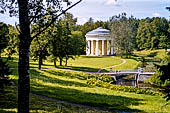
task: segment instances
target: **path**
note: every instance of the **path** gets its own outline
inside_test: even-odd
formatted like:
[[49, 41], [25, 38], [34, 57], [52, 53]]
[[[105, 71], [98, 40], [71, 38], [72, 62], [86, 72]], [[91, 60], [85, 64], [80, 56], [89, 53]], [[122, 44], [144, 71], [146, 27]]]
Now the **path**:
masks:
[[[64, 70], [64, 71], [77, 71], [78, 72], [88, 73], [88, 74], [99, 74], [103, 69], [112, 68], [114, 67], [120, 66], [126, 63], [126, 60], [125, 59], [119, 59], [122, 60], [122, 63], [121, 64], [117, 64], [118, 65], [110, 66], [110, 67], [105, 67], [105, 68], [102, 68], [98, 70], [97, 72], [87, 72], [87, 71], [80, 71], [80, 70], [71, 70], [71, 69], [60, 69], [60, 68], [41, 68], [41, 70], [45, 70], [48, 69], [48, 70]], [[10, 69], [18, 69], [18, 68], [10, 68]], [[37, 68], [30, 68], [30, 69], [37, 69]], [[112, 57], [116, 58], [116, 57], [113, 56]], [[118, 58], [117, 58], [118, 59]]]
[[101, 72], [103, 69], [111, 68], [115, 67], [120, 66], [126, 63], [126, 60], [124, 59], [119, 59], [123, 61], [121, 64], [116, 65], [112, 66], [99, 69], [97, 73]]
[[97, 111], [101, 113], [103, 112], [112, 113], [130, 113], [128, 112], [127, 112], [119, 110], [109, 110], [104, 108], [91, 106], [82, 104], [75, 103], [66, 101], [64, 101], [53, 98], [38, 94], [31, 92], [32, 95], [45, 99], [54, 101], [58, 103], [67, 104], [68, 105], [69, 103], [69, 105], [78, 107], [82, 108], [86, 108], [93, 111]]
[[[30, 92], [30, 94], [44, 99], [49, 100], [55, 101], [55, 102], [64, 104], [78, 107], [82, 108], [86, 108], [90, 110], [97, 111], [95, 110], [102, 112], [100, 113], [104, 112], [113, 113], [111, 112], [116, 113], [114, 112], [119, 113], [128, 113], [130, 112], [126, 112], [119, 110], [110, 110], [103, 108], [91, 106], [77, 103], [69, 102], [70, 101], [65, 101], [54, 98], [49, 97], [42, 95], [32, 92]], [[16, 88], [17, 93], [18, 92], [18, 88], [16, 83], [13, 81], [11, 81], [12, 85]]]

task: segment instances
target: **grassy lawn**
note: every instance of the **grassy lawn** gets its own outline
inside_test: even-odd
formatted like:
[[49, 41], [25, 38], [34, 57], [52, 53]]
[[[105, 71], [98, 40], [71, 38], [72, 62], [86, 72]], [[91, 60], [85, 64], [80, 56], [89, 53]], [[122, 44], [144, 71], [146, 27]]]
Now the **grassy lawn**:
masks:
[[[61, 100], [69, 102], [91, 106], [95, 107], [104, 108], [110, 110], [121, 112], [125, 111], [130, 112], [149, 112], [147, 113], [156, 112], [170, 112], [170, 102], [167, 106], [163, 106], [167, 103], [161, 96], [154, 96], [143, 94], [138, 94], [126, 92], [107, 89], [99, 87], [93, 87], [88, 85], [86, 80], [89, 75], [84, 73], [78, 72], [70, 71], [46, 70], [30, 69], [31, 86], [30, 103], [30, 108], [31, 112], [36, 113], [67, 113], [74, 112], [72, 113], [86, 112], [103, 113], [108, 111], [101, 111], [97, 108], [92, 109], [87, 107], [79, 106], [66, 103], [62, 103], [54, 100], [55, 99]], [[69, 60], [67, 67], [59, 67], [62, 68], [66, 68], [75, 70], [88, 71], [97, 71], [101, 68], [113, 66], [122, 63], [121, 58], [117, 57], [90, 57], [82, 56], [74, 60]], [[17, 113], [17, 88], [14, 86], [8, 86], [4, 90], [0, 90], [0, 112], [5, 113]], [[157, 50], [155, 51], [149, 51], [135, 52], [134, 55], [129, 58], [131, 59], [125, 59], [126, 63], [120, 66], [112, 68], [113, 70], [117, 69], [121, 70], [122, 69], [134, 69], [138, 67], [139, 63], [138, 57], [144, 56], [145, 57], [152, 60], [158, 57], [164, 57], [164, 50]], [[17, 85], [18, 74], [16, 69], [11, 69], [12, 73], [10, 77]], [[13, 60], [9, 60], [9, 67], [17, 68], [18, 57], [14, 57]], [[54, 68], [53, 63], [45, 61], [42, 68]], [[30, 60], [30, 68], [38, 68], [38, 63]], [[44, 98], [40, 96], [33, 95], [32, 93], [48, 97], [53, 99]], [[109, 69], [103, 70], [108, 71]]]
[[155, 65], [154, 67], [154, 63], [158, 63], [159, 64], [164, 58], [168, 58], [167, 52], [165, 50], [161, 49], [157, 50], [147, 50], [139, 51], [135, 51], [133, 56], [131, 56], [132, 58], [138, 60], [142, 57], [145, 59], [145, 64], [144, 71], [150, 72], [148, 71], [151, 71], [152, 72], [156, 70]]
[[[161, 107], [166, 104], [165, 100], [161, 97], [159, 96], [155, 96], [140, 94], [131, 93], [111, 90], [99, 87], [92, 87], [86, 84], [86, 80], [85, 80], [88, 75], [84, 73], [68, 71], [48, 70], [32, 70], [30, 71], [31, 83], [31, 92], [53, 98], [57, 99], [86, 105], [95, 106], [112, 110], [124, 111], [133, 112], [166, 112], [170, 111], [170, 105], [165, 106], [167, 107]], [[32, 108], [36, 107], [36, 111], [38, 109], [44, 108], [40, 106], [46, 106], [46, 102], [44, 101], [38, 101], [39, 102], [43, 104], [33, 106], [36, 102], [37, 104], [37, 100], [34, 96], [31, 96], [32, 100], [31, 104]], [[17, 81], [17, 71], [14, 70], [13, 75], [9, 76], [16, 81]], [[54, 109], [54, 107], [48, 106], [50, 107], [45, 109], [46, 112], [51, 109]], [[0, 107], [1, 111], [4, 107]]]
[[161, 49], [157, 50], [147, 50], [139, 51], [135, 51], [134, 54], [135, 55], [139, 57], [146, 57], [144, 58], [149, 59], [156, 60], [165, 58], [167, 55], [166, 56], [166, 51], [164, 49]]
[[[96, 113], [97, 110], [100, 113], [109, 113], [109, 112], [101, 110], [100, 110], [93, 108], [87, 108], [89, 107], [75, 105], [62, 102], [54, 101], [56, 100], [51, 100], [38, 96], [31, 94], [30, 95], [30, 113], [71, 113], [84, 113], [82, 112]], [[0, 90], [0, 100], [1, 98], [0, 105], [0, 113], [17, 113], [17, 94], [16, 87], [12, 86], [8, 86], [3, 90], [4, 91]]]
[[[62, 66], [58, 66], [58, 68], [61, 68], [75, 70], [91, 72], [97, 72], [99, 69], [114, 66], [120, 64], [123, 62], [120, 57], [97, 57], [79, 56], [81, 57], [77, 57], [75, 60], [69, 59], [68, 64], [68, 66]], [[117, 66], [113, 68], [113, 70], [120, 69], [118, 70], [131, 69], [136, 69], [138, 67], [139, 63], [139, 62], [133, 59], [125, 59], [126, 61], [126, 63], [120, 66]], [[8, 63], [10, 67], [17, 68], [18, 64], [18, 57], [14, 55], [13, 60], [9, 60], [9, 63]], [[55, 68], [52, 62], [44, 61], [42, 68]], [[36, 62], [31, 60], [30, 63], [30, 67], [33, 68], [38, 68], [38, 64], [37, 60]], [[105, 69], [102, 71], [109, 71], [109, 68]], [[59, 62], [57, 62], [57, 65], [59, 65]], [[63, 62], [63, 65], [66, 63], [64, 62]]]

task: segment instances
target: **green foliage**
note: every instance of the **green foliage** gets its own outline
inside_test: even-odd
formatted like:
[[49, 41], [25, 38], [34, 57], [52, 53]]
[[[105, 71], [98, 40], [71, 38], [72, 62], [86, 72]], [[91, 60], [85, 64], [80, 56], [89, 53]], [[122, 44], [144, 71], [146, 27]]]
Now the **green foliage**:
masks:
[[76, 29], [81, 31], [83, 36], [85, 36], [88, 32], [97, 28], [100, 27], [107, 29], [109, 29], [109, 22], [99, 21], [94, 22], [94, 19], [90, 17], [88, 21], [84, 24], [80, 26], [77, 27], [80, 29]]
[[10, 73], [9, 68], [6, 61], [3, 61], [0, 57], [0, 91], [2, 87], [3, 89], [4, 85], [6, 85], [8, 82], [8, 77], [7, 77], [11, 72]]
[[[125, 55], [127, 56], [131, 54], [134, 49], [136, 45], [135, 44], [135, 38], [137, 26], [137, 24], [136, 26], [137, 20], [135, 20], [132, 16], [131, 19], [129, 19], [125, 16], [127, 15], [123, 13], [124, 14], [117, 16], [113, 16], [110, 20], [111, 27], [110, 25], [111, 32], [111, 36], [112, 40], [113, 40], [115, 53], [118, 55]], [[133, 22], [132, 20], [133, 18]], [[135, 21], [136, 23], [134, 23]]]
[[12, 58], [11, 57], [14, 53], [18, 53], [19, 38], [18, 37], [19, 34], [17, 30], [14, 26], [10, 25], [8, 25], [9, 33], [9, 41], [6, 49], [5, 50], [5, 54], [8, 55], [8, 59]]
[[53, 37], [50, 43], [50, 48], [49, 50], [55, 63], [58, 58], [60, 61], [60, 66], [62, 66], [62, 63], [65, 58], [66, 64], [64, 65], [68, 65], [67, 64], [68, 59], [74, 59], [76, 55], [80, 55], [82, 52], [85, 46], [86, 45], [84, 40], [83, 39], [82, 33], [79, 31], [72, 31], [70, 30], [75, 29], [76, 21], [71, 14], [67, 13], [64, 17], [58, 20], [55, 30], [52, 35]]
[[162, 94], [158, 92], [154, 92], [147, 89], [140, 89], [135, 87], [127, 86], [122, 86], [110, 84], [109, 83], [94, 79], [88, 79], [87, 82], [87, 84], [94, 87], [95, 86], [109, 89], [119, 91], [129, 92], [133, 92], [137, 94], [141, 94], [156, 95], [162, 95]]
[[[30, 48], [31, 52], [30, 52], [31, 54], [30, 55], [31, 59], [36, 60], [40, 59], [41, 56], [43, 60], [44, 59], [45, 59], [47, 55], [47, 48], [49, 44], [50, 39], [52, 38], [51, 35], [50, 35], [53, 28], [51, 27], [49, 27], [46, 31], [41, 34], [33, 40], [30, 47], [31, 49]], [[41, 23], [34, 25], [31, 26], [33, 34], [32, 32], [32, 36], [33, 35], [39, 31], [36, 32], [36, 31], [33, 32], [34, 29], [36, 29], [40, 26], [39, 24], [42, 24]]]
[[0, 56], [1, 58], [1, 54], [3, 50], [7, 47], [9, 40], [9, 31], [8, 26], [4, 23], [0, 22]]
[[138, 49], [140, 50], [147, 49], [159, 49], [159, 48], [163, 49], [167, 49], [169, 46], [169, 42], [170, 44], [168, 29], [169, 27], [168, 22], [165, 18], [155, 17], [151, 19], [149, 18], [144, 19], [140, 20], [136, 39]]
[[152, 74], [152, 78], [151, 76], [148, 81], [152, 84], [154, 84], [160, 86], [170, 86], [170, 74], [169, 76], [170, 70], [169, 72], [170, 67], [170, 63], [166, 64], [168, 65], [156, 65], [157, 69], [157, 71], [153, 76]]
[[0, 78], [3, 77], [1, 78], [8, 77], [6, 76], [10, 74], [9, 68], [6, 61], [2, 61], [4, 60], [1, 58], [0, 59]]
[[[94, 84], [95, 81], [99, 83], [96, 84], [104, 83], [106, 82], [106, 83], [110, 84], [114, 82], [114, 78], [112, 76], [108, 75], [89, 75], [87, 78], [87, 83], [91, 85], [92, 85], [93, 82]], [[92, 82], [92, 83], [91, 83], [91, 82]]]

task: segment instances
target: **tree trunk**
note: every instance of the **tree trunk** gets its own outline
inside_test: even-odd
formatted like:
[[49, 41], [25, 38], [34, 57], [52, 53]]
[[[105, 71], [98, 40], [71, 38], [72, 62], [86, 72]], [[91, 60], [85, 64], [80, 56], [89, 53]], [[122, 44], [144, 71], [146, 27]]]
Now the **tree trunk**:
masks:
[[20, 38], [19, 47], [19, 56], [18, 71], [19, 75], [18, 86], [18, 113], [29, 113], [29, 100], [30, 86], [29, 69], [29, 64], [30, 46], [31, 41], [30, 34], [30, 24], [28, 16], [28, 0], [18, 0], [19, 10], [19, 21], [20, 29], [19, 40]]
[[54, 64], [55, 68], [57, 67], [56, 62], [56, 60], [54, 60]]
[[39, 65], [38, 69], [41, 70], [41, 68], [43, 56], [42, 57], [43, 52], [44, 51], [40, 50], [39, 61]]
[[67, 66], [68, 57], [67, 59], [66, 57], [66, 61], [65, 66]]
[[19, 74], [18, 87], [18, 113], [29, 113], [29, 101], [30, 85], [29, 70], [29, 52], [30, 54], [29, 50], [30, 44], [26, 41], [22, 40], [21, 42], [20, 40], [19, 51], [19, 66], [18, 70]]
[[60, 59], [60, 66], [62, 66], [62, 58], [58, 58]]

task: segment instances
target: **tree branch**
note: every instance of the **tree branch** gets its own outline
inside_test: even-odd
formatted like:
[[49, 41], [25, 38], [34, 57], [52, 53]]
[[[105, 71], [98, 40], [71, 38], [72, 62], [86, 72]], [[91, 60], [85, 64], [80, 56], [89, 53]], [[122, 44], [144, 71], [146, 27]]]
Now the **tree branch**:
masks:
[[40, 29], [40, 33], [39, 31], [36, 35], [32, 36], [32, 40], [35, 38], [47, 29], [48, 29], [49, 25], [50, 27], [52, 23], [53, 24], [56, 20], [57, 18], [63, 14], [64, 14], [70, 9], [80, 3], [82, 0], [80, 0], [74, 4], [66, 9], [56, 16], [52, 18], [51, 22], [47, 25], [45, 26], [46, 27], [41, 30]]
[[21, 34], [21, 32], [17, 26], [17, 23], [15, 21], [15, 26], [18, 32]]

